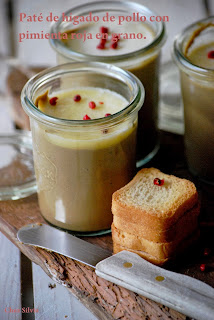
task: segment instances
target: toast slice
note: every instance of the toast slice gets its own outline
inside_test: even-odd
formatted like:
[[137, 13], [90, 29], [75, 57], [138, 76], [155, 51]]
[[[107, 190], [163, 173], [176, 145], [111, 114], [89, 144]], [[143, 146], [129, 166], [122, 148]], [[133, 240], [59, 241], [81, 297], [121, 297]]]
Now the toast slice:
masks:
[[197, 228], [198, 222], [198, 217], [200, 210], [199, 204], [194, 206], [194, 207], [183, 214], [178, 220], [175, 224], [168, 229], [160, 230], [156, 230], [153, 228], [148, 228], [143, 224], [133, 223], [128, 221], [122, 217], [114, 215], [113, 219], [113, 223], [116, 228], [123, 231], [128, 230], [129, 233], [133, 234], [138, 237], [141, 237], [150, 241], [159, 242], [170, 242], [176, 239], [180, 239], [181, 240], [186, 237], [190, 234]]
[[[180, 217], [187, 211], [193, 208], [198, 202], [198, 194], [195, 185], [190, 181], [176, 177], [172, 175], [168, 175], [163, 173], [157, 169], [153, 168], [144, 168], [138, 172], [136, 176], [125, 186], [114, 193], [112, 199], [112, 211], [113, 215], [120, 217], [129, 222], [145, 226], [147, 228], [152, 229], [156, 232], [168, 229], [177, 222]], [[164, 179], [164, 184], [160, 186], [154, 184], [154, 178]]]
[[[112, 231], [112, 235], [113, 243], [115, 243], [132, 250], [142, 251], [151, 255], [157, 258], [158, 259], [163, 260], [174, 255], [175, 252], [177, 252], [180, 244], [184, 239], [184, 238], [180, 239], [177, 239], [171, 242], [158, 242], [150, 241], [144, 238], [135, 235], [125, 231], [118, 230], [113, 223], [111, 227]], [[191, 235], [190, 234], [190, 233], [184, 237], [186, 238]], [[197, 227], [197, 224], [196, 227], [191, 234], [194, 233]]]
[[143, 251], [139, 251], [130, 249], [123, 246], [119, 244], [115, 243], [113, 243], [113, 253], [115, 254], [121, 251], [125, 251], [124, 250], [132, 252], [137, 254], [141, 257], [150, 262], [156, 265], [161, 266], [167, 263], [170, 259], [168, 258], [163, 259], [159, 259]]
[[152, 255], [148, 253], [141, 250], [137, 250], [131, 249], [121, 245], [122, 244], [113, 243], [113, 250], [114, 254], [115, 254], [121, 251], [126, 250], [137, 254], [146, 260], [150, 262], [159, 266], [161, 266], [167, 263], [168, 261], [173, 260], [175, 259], [177, 255], [180, 255], [188, 250], [198, 239], [200, 235], [200, 232], [198, 228], [191, 236], [182, 241], [176, 251], [173, 255], [166, 258], [159, 258]]

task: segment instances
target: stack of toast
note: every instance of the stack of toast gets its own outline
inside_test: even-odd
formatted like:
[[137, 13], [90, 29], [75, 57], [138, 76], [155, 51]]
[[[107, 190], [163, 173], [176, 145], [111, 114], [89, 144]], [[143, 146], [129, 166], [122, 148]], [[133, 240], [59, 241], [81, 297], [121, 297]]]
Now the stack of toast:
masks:
[[188, 180], [165, 174], [154, 168], [146, 168], [139, 171], [132, 181], [122, 188], [113, 194], [112, 205], [113, 220], [112, 227], [113, 249], [115, 253], [123, 250], [127, 250], [136, 253], [147, 260], [158, 265], [162, 265], [179, 253], [183, 252], [188, 246], [197, 240], [199, 236], [198, 219], [199, 211], [198, 194], [194, 184]]

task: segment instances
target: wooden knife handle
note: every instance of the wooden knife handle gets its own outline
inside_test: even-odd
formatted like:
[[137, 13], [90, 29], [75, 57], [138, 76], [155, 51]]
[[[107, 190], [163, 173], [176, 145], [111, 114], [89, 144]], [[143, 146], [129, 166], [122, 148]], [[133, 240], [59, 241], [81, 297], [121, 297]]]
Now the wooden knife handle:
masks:
[[200, 281], [190, 277], [163, 269], [148, 262], [134, 253], [126, 251], [122, 251], [98, 263], [96, 267], [96, 274], [101, 277], [155, 301], [178, 311], [190, 317], [202, 320], [214, 320], [214, 289], [210, 286]]

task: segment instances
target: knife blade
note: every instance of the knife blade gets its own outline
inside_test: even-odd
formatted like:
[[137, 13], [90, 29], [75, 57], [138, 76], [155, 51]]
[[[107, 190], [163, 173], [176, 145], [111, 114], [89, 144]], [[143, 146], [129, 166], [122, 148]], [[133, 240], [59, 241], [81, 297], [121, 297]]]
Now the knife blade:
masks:
[[18, 231], [17, 236], [18, 240], [26, 244], [35, 246], [53, 251], [59, 253], [83, 263], [91, 267], [96, 268], [96, 264], [110, 256], [111, 256], [111, 252], [103, 249], [99, 247], [80, 239], [66, 232], [50, 226], [46, 224], [30, 224], [23, 227]]
[[134, 253], [125, 251], [113, 255], [108, 251], [89, 243], [70, 234], [45, 224], [32, 224], [21, 228], [17, 234], [18, 240], [26, 244], [35, 246], [50, 250], [64, 255], [68, 257], [86, 264], [94, 268], [97, 275], [105, 279], [128, 289], [187, 315], [187, 316], [202, 320], [214, 320], [214, 288], [194, 278], [173, 272], [154, 265], [145, 260]]

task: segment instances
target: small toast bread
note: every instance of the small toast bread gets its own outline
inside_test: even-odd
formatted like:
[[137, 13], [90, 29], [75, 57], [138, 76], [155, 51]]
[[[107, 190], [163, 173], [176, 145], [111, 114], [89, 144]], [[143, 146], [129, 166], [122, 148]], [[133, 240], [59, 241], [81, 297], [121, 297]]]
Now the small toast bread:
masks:
[[179, 244], [179, 246], [176, 251], [173, 255], [166, 258], [158, 258], [141, 250], [135, 250], [127, 248], [119, 244], [113, 242], [113, 250], [114, 254], [115, 254], [121, 251], [126, 250], [137, 254], [146, 260], [150, 262], [159, 266], [161, 266], [167, 263], [168, 261], [173, 260], [174, 260], [177, 255], [185, 252], [187, 248], [188, 248], [197, 241], [200, 235], [200, 231], [196, 229], [195, 233], [190, 236], [184, 240]]
[[[194, 184], [188, 180], [165, 174], [154, 168], [144, 168], [138, 172], [136, 176], [125, 186], [114, 193], [112, 200], [112, 211], [113, 215], [120, 217], [127, 221], [144, 226], [149, 229], [161, 232], [169, 228], [178, 221], [179, 218], [187, 211], [193, 208], [198, 203], [198, 194]], [[154, 184], [154, 178], [164, 179], [164, 184], [161, 186]]]
[[192, 209], [188, 210], [185, 214], [181, 216], [175, 224], [168, 229], [160, 230], [156, 230], [153, 228], [147, 228], [144, 224], [134, 223], [130, 222], [119, 216], [114, 215], [113, 222], [115, 227], [120, 230], [128, 230], [129, 233], [133, 234], [138, 237], [141, 237], [148, 240], [156, 242], [170, 242], [176, 239], [182, 239], [191, 233], [197, 228], [198, 222], [198, 217], [200, 210], [199, 205], [195, 205]]
[[169, 261], [169, 258], [161, 259], [159, 259], [143, 251], [139, 251], [130, 249], [123, 246], [119, 244], [115, 243], [113, 243], [113, 250], [114, 254], [121, 252], [119, 251], [124, 251], [124, 250], [132, 252], [137, 254], [141, 257], [150, 262], [156, 265], [161, 266], [165, 264], [165, 263]]
[[122, 231], [118, 229], [112, 224], [111, 229], [112, 227], [112, 235], [113, 243], [114, 243], [132, 250], [142, 251], [151, 255], [155, 257], [160, 260], [163, 260], [172, 256], [175, 255], [175, 252], [179, 251], [178, 249], [182, 241], [186, 238], [191, 234], [192, 234], [196, 231], [197, 227], [197, 224], [195, 228], [195, 229], [184, 238], [178, 238], [171, 242], [153, 242], [125, 231]]

